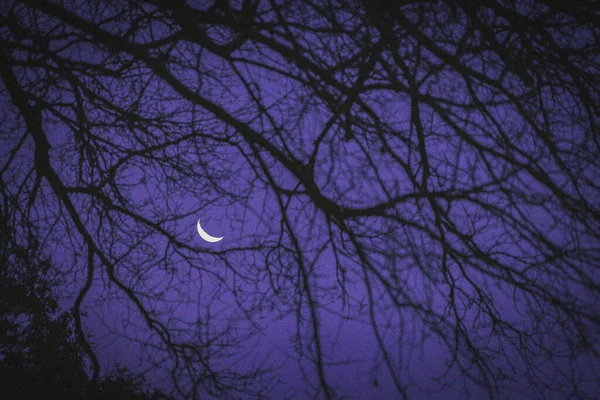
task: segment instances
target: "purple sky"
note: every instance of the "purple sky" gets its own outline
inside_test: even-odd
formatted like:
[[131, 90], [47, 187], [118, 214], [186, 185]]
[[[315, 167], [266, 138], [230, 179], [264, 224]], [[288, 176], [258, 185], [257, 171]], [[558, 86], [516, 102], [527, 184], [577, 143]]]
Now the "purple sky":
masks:
[[[182, 398], [248, 398], [264, 384], [266, 398], [430, 399], [447, 398], [562, 398], [596, 396], [599, 362], [600, 241], [598, 111], [600, 92], [590, 82], [599, 75], [598, 30], [565, 11], [557, 13], [538, 2], [514, 5], [491, 1], [480, 7], [453, 2], [377, 6], [380, 2], [275, 1], [198, 2], [121, 0], [116, 2], [51, 2], [9, 1], [1, 12], [2, 70], [2, 191], [15, 202], [15, 218], [31, 222], [66, 279], [60, 294], [65, 307], [72, 307], [88, 276], [87, 253], [94, 252], [93, 283], [83, 302], [85, 330], [105, 372], [118, 362], [146, 374], [151, 383]], [[50, 144], [48, 166], [31, 174], [44, 136]], [[199, 218], [208, 233], [225, 239], [217, 243], [204, 242], [195, 231]], [[37, 176], [45, 174], [31, 207], [27, 207]], [[265, 376], [243, 378], [257, 368]]]

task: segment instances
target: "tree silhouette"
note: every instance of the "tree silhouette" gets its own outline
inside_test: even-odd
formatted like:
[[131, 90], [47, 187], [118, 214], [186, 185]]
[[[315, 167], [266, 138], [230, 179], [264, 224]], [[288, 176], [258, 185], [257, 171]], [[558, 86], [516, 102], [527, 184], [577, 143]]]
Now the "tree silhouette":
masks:
[[[10, 245], [8, 240], [4, 241], [0, 261], [0, 288], [2, 295], [0, 302], [0, 375], [1, 379], [0, 394], [1, 398], [53, 398], [80, 399], [85, 391], [85, 385], [87, 380], [80, 349], [71, 334], [69, 324], [72, 320], [68, 313], [60, 313], [58, 305], [51, 291], [53, 282], [51, 265], [38, 254], [38, 247], [33, 243], [28, 247]], [[2, 239], [10, 237], [6, 225], [2, 223]]]
[[[572, 9], [548, 0], [400, 2], [330, 0], [198, 2], [152, 0], [107, 2], [13, 0], [0, 12], [0, 77], [3, 84], [1, 201], [9, 216], [36, 228], [40, 243], [56, 255], [53, 265], [77, 287], [63, 296], [73, 301], [76, 331], [98, 380], [101, 348], [84, 340], [98, 330], [81, 312], [108, 317], [105, 307], [113, 307], [111, 334], [139, 349], [140, 367], [170, 381], [164, 388], [179, 398], [291, 395], [296, 389], [314, 397], [335, 398], [357, 395], [337, 378], [351, 373], [373, 385], [367, 396], [414, 396], [445, 393], [504, 399], [510, 396], [594, 398], [599, 364], [600, 158], [598, 121], [600, 110], [600, 11], [592, 1], [581, 1]], [[216, 246], [203, 245], [192, 231], [199, 217], [211, 219], [226, 238]]]
[[[46, 256], [40, 253], [40, 247], [35, 237], [30, 235], [26, 246], [15, 241], [14, 231], [7, 223], [6, 218], [2, 218], [0, 225], [2, 244], [0, 252], [0, 321], [0, 396], [4, 399], [87, 399], [92, 400], [115, 399], [152, 399], [142, 377], [133, 374], [125, 368], [113, 370], [98, 382], [90, 386], [83, 350], [73, 331], [73, 314], [61, 310], [52, 289], [60, 285], [59, 277]], [[2, 217], [8, 215], [3, 207]]]

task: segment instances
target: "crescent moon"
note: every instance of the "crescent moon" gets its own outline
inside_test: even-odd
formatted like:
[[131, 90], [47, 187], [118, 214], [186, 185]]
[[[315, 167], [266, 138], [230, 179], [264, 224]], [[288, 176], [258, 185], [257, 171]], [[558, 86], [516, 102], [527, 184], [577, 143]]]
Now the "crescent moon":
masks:
[[198, 219], [197, 226], [197, 231], [201, 238], [208, 242], [213, 243], [218, 242], [224, 238], [222, 237], [215, 237], [210, 235], [201, 227], [200, 222]]

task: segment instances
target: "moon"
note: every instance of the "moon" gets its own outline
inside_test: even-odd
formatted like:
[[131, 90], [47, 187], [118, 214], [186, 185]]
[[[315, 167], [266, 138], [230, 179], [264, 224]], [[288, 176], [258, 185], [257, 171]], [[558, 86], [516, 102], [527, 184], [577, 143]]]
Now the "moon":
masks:
[[218, 242], [224, 238], [222, 237], [215, 237], [210, 235], [201, 227], [200, 222], [198, 219], [197, 226], [197, 231], [201, 238], [208, 242], [213, 243]]

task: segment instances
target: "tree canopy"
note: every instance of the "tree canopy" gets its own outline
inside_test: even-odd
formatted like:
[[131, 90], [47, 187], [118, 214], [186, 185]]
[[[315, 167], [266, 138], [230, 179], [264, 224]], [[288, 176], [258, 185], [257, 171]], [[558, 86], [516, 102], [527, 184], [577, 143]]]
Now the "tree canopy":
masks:
[[[72, 304], [74, 334], [90, 365], [92, 381], [97, 381], [102, 365], [100, 336], [137, 352], [140, 368], [176, 398], [305, 397], [323, 398], [458, 395], [495, 398], [515, 396], [594, 398], [600, 378], [600, 130], [600, 10], [593, 0], [581, 0], [573, 8], [551, 0], [420, 1], [314, 0], [165, 1], [7, 0], [0, 11], [0, 185], [2, 218], [14, 228], [4, 245], [15, 249], [33, 236], [44, 254], [52, 255], [51, 264], [35, 264], [37, 270], [61, 274], [60, 298]], [[224, 240], [214, 244], [203, 243], [194, 231], [198, 220]], [[52, 302], [32, 303], [31, 307], [54, 307]]]
[[142, 400], [151, 398], [150, 391], [143, 378], [124, 368], [112, 370], [98, 382], [90, 382], [87, 371], [88, 367], [81, 344], [73, 332], [74, 319], [72, 313], [61, 310], [54, 291], [60, 284], [58, 275], [48, 258], [41, 254], [39, 244], [34, 236], [30, 236], [30, 241], [26, 246], [16, 243], [11, 237], [14, 232], [3, 219], [0, 225], [0, 236], [3, 240], [0, 252], [0, 344], [0, 399], [23, 399], [106, 400], [113, 399]]

